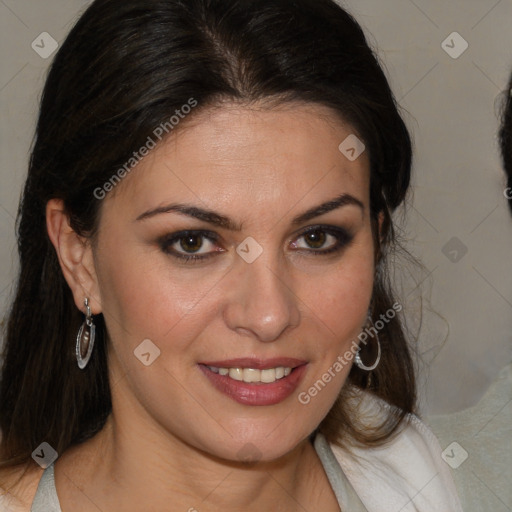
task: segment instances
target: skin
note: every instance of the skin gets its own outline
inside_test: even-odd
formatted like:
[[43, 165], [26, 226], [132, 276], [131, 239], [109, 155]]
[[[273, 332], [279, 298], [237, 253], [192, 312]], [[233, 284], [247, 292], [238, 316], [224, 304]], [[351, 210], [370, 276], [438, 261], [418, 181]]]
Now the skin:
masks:
[[[110, 339], [109, 364], [113, 411], [103, 430], [85, 444], [68, 449], [56, 462], [56, 485], [63, 510], [165, 510], [171, 502], [174, 510], [318, 510], [340, 510], [308, 436], [330, 410], [351, 368], [347, 365], [307, 406], [300, 403], [297, 394], [310, 388], [349, 346], [364, 326], [372, 291], [374, 268], [374, 245], [369, 212], [369, 166], [366, 152], [351, 163], [337, 147], [353, 130], [323, 106], [293, 103], [270, 109], [228, 104], [201, 112], [150, 153], [103, 201], [98, 234], [93, 242], [81, 239], [71, 230], [60, 200], [51, 200], [47, 206], [48, 230], [78, 308], [84, 311], [83, 300], [88, 296], [93, 313], [104, 315]], [[306, 371], [298, 389], [282, 402], [271, 406], [243, 406], [215, 389], [199, 369], [198, 362], [240, 357], [272, 358], [284, 356], [308, 361]], [[218, 242], [203, 241], [202, 251], [211, 253], [207, 259], [186, 262], [171, 255], [172, 248], [185, 252], [178, 242], [162, 246], [162, 237], [183, 230], [207, 230], [218, 234]], [[229, 218], [240, 230], [228, 230], [174, 211], [136, 220], [144, 212], [172, 203], [185, 204], [214, 211]], [[315, 233], [323, 246], [310, 246], [302, 231], [318, 223], [347, 231], [340, 249], [321, 256], [318, 252], [338, 245], [334, 236]], [[292, 219], [343, 194], [349, 195], [362, 204], [347, 204], [296, 225]], [[133, 352], [144, 339], [149, 339], [160, 349], [160, 356], [149, 366], [142, 365]], [[236, 247], [250, 235], [264, 250], [250, 265], [237, 254]], [[240, 449], [253, 455], [253, 464], [240, 463]]]

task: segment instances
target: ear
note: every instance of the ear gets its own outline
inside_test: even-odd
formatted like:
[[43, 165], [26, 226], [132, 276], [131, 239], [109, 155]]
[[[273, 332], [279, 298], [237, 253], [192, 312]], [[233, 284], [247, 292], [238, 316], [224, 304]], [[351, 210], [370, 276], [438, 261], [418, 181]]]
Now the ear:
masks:
[[65, 210], [63, 201], [59, 199], [51, 199], [46, 206], [46, 220], [48, 235], [56, 251], [63, 274], [73, 294], [75, 304], [80, 311], [85, 312], [84, 302], [85, 298], [89, 298], [89, 305], [93, 314], [101, 313], [101, 298], [94, 263], [92, 248], [89, 240], [77, 234], [70, 225], [68, 216]]

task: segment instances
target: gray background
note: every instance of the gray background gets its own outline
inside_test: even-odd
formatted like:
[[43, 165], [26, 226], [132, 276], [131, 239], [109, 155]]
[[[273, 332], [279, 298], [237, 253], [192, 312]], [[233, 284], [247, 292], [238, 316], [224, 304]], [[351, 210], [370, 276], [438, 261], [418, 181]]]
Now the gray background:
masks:
[[[420, 365], [420, 391], [423, 411], [431, 414], [457, 411], [476, 403], [502, 368], [512, 360], [512, 262], [512, 221], [507, 211], [496, 136], [499, 110], [512, 62], [512, 0], [352, 0], [343, 2], [368, 32], [369, 40], [378, 52], [415, 140], [414, 192], [406, 209], [397, 216], [408, 249], [423, 262], [423, 267], [410, 265], [402, 258], [398, 260], [400, 286], [411, 333], [417, 334]], [[1, 118], [0, 185], [0, 316], [4, 316], [13, 288], [16, 266], [14, 219], [25, 173], [39, 99], [49, 59], [42, 59], [30, 45], [43, 32], [47, 32], [57, 41], [62, 41], [86, 3], [75, 0], [0, 0], [1, 48], [0, 97]], [[460, 53], [462, 40], [446, 37], [457, 31], [469, 46], [456, 60], [443, 49], [442, 43], [454, 47], [448, 51]]]

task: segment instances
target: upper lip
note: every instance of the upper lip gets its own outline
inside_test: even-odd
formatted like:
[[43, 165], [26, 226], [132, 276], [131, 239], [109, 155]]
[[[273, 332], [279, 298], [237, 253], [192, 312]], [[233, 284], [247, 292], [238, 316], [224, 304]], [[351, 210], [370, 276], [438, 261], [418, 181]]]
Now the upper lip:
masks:
[[306, 364], [307, 361], [294, 358], [284, 357], [279, 357], [266, 359], [249, 357], [240, 358], [218, 361], [211, 361], [201, 362], [202, 365], [220, 368], [250, 368], [263, 370], [266, 369], [281, 367], [287, 367], [294, 368]]

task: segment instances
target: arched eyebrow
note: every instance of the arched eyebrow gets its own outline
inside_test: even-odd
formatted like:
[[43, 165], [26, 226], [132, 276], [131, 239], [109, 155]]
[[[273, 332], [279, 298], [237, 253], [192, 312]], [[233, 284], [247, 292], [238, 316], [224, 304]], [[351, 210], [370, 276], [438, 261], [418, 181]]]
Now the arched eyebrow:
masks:
[[237, 224], [228, 217], [208, 209], [201, 208], [191, 205], [183, 204], [177, 203], [179, 204], [171, 204], [159, 207], [145, 212], [137, 217], [136, 221], [144, 220], [160, 214], [171, 213], [176, 213], [194, 218], [225, 229], [233, 231], [241, 231], [241, 225]]
[[349, 194], [341, 194], [341, 195], [333, 199], [310, 209], [294, 218], [292, 222], [293, 225], [301, 224], [321, 215], [325, 214], [336, 209], [349, 205], [353, 205], [359, 207], [364, 213], [365, 207], [362, 201]]
[[[136, 219], [136, 221], [144, 220], [161, 214], [172, 213], [176, 213], [194, 218], [224, 229], [235, 231], [241, 231], [242, 226], [226, 216], [209, 209], [201, 208], [192, 205], [177, 203], [174, 203], [149, 210], [139, 215]], [[336, 209], [349, 205], [353, 205], [359, 207], [364, 213], [365, 207], [360, 200], [349, 194], [343, 194], [333, 199], [311, 208], [297, 216], [292, 221], [292, 225], [297, 225], [306, 222]]]

